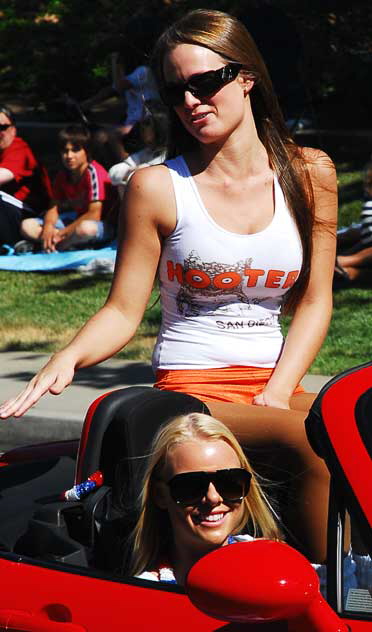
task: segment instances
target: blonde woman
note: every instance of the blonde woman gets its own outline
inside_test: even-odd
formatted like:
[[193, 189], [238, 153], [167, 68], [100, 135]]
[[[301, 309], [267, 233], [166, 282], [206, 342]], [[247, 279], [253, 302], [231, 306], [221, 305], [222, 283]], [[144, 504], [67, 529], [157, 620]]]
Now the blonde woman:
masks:
[[[166, 581], [183, 585], [189, 569], [202, 556], [219, 547], [239, 541], [250, 541], [256, 536], [279, 540], [280, 534], [263, 493], [241, 448], [234, 436], [223, 423], [207, 415], [199, 413], [191, 413], [176, 418], [161, 428], [154, 439], [149, 460], [144, 477], [140, 517], [135, 530], [134, 540], [132, 574], [146, 579]], [[251, 535], [238, 535], [246, 525], [250, 527]]]

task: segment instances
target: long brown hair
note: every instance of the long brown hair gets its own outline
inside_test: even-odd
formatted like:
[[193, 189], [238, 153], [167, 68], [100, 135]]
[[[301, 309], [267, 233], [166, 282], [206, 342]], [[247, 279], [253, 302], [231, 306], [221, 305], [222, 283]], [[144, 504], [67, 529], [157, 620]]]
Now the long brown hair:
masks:
[[[299, 148], [294, 142], [287, 128], [265, 64], [252, 38], [243, 24], [234, 17], [219, 11], [204, 9], [197, 9], [188, 13], [167, 29], [159, 39], [154, 50], [152, 64], [155, 75], [160, 86], [164, 83], [163, 64], [166, 54], [180, 44], [191, 44], [205, 47], [217, 53], [227, 60], [240, 62], [254, 79], [255, 83], [250, 95], [252, 110], [259, 138], [265, 147], [268, 154], [270, 166], [276, 174], [284, 194], [288, 206], [297, 226], [302, 244], [303, 260], [300, 274], [292, 289], [287, 293], [285, 310], [289, 311], [295, 308], [306, 290], [309, 279], [312, 250], [312, 235], [314, 223], [314, 199], [312, 186], [306, 163]], [[169, 158], [198, 148], [198, 142], [189, 134], [180, 121], [174, 110], [170, 109], [170, 126], [168, 154]]]
[[241, 520], [236, 526], [234, 533], [241, 531], [246, 524], [250, 523], [255, 535], [271, 539], [281, 539], [282, 535], [271, 512], [271, 508], [240, 445], [231, 431], [220, 421], [208, 415], [200, 413], [191, 413], [184, 415], [180, 415], [161, 427], [154, 439], [143, 480], [142, 491], [140, 502], [140, 515], [133, 534], [133, 557], [131, 574], [136, 575], [158, 563], [162, 556], [168, 557], [173, 537], [167, 511], [159, 508], [154, 501], [156, 482], [162, 478], [168, 455], [171, 449], [180, 444], [191, 441], [209, 440], [214, 441], [221, 440], [227, 443], [234, 451], [238, 457], [240, 466], [252, 474], [252, 480], [248, 496], [243, 501], [243, 510]]

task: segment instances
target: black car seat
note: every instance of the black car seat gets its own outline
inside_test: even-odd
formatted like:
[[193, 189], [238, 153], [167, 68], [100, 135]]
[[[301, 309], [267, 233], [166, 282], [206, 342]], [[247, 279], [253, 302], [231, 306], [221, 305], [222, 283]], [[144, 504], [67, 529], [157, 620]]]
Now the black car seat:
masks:
[[[87, 413], [81, 438], [77, 463], [76, 478], [77, 483], [84, 481], [98, 469], [103, 473], [104, 485], [83, 502], [84, 511], [74, 535], [86, 543], [92, 553], [92, 564], [103, 570], [125, 573], [129, 553], [128, 548], [128, 539], [136, 520], [143, 473], [152, 440], [159, 427], [176, 415], [191, 412], [203, 412], [209, 414], [207, 407], [198, 399], [184, 394], [157, 390], [150, 387], [133, 387], [114, 391], [100, 398], [93, 403]], [[72, 525], [71, 533], [75, 530]]]
[[180, 393], [162, 391], [149, 387], [136, 386], [107, 393], [93, 402], [87, 413], [81, 435], [76, 466], [75, 483], [81, 483], [98, 470], [103, 473], [103, 485], [80, 501], [63, 501], [55, 497], [46, 498], [30, 521], [27, 531], [20, 539], [16, 547], [17, 552], [43, 559], [60, 561], [81, 566], [88, 566], [112, 573], [125, 574], [129, 557], [128, 539], [136, 520], [142, 476], [153, 437], [160, 426], [178, 414], [193, 412], [203, 412], [209, 414], [207, 407], [199, 399]]

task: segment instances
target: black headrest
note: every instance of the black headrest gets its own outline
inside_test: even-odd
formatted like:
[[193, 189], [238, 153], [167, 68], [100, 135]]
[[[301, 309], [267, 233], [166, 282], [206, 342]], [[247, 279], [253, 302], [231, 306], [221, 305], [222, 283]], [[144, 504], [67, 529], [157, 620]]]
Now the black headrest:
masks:
[[192, 412], [202, 412], [209, 414], [207, 407], [200, 400], [185, 394], [159, 390], [149, 387], [132, 387], [111, 392], [93, 403], [87, 414], [82, 434], [79, 451], [76, 480], [80, 482], [85, 480], [98, 469], [103, 472], [105, 485], [113, 486], [115, 491], [115, 480], [120, 470], [120, 479], [130, 481], [130, 496], [138, 497], [143, 469], [153, 437], [160, 426], [177, 415]]
[[[352, 408], [354, 413], [349, 419], [350, 423], [354, 423], [355, 414], [359, 409], [359, 425], [364, 427], [366, 422], [370, 417], [366, 412], [372, 408], [371, 400], [372, 374], [372, 362], [368, 362], [346, 370], [330, 379], [321, 389], [312, 405], [305, 423], [308, 439], [314, 451], [320, 456], [324, 458], [327, 451], [328, 437], [326, 430], [330, 410], [332, 417], [345, 413], [345, 406]], [[324, 404], [325, 398], [333, 403], [329, 410], [325, 421]], [[365, 442], [372, 452], [370, 435]], [[363, 395], [364, 404], [362, 408], [360, 399]]]

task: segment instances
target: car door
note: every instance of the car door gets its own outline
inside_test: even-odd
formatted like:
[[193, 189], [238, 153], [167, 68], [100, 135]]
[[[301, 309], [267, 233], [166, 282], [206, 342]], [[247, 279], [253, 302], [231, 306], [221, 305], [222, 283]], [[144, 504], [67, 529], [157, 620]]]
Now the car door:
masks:
[[[204, 614], [194, 607], [182, 589], [176, 586], [134, 579], [126, 581], [99, 577], [97, 573], [81, 574], [82, 570], [77, 568], [59, 569], [57, 565], [38, 564], [27, 559], [18, 559], [14, 556], [5, 553], [0, 559], [0, 580], [2, 588], [0, 595], [0, 630], [20, 630], [26, 632], [103, 632], [153, 630], [190, 630], [194, 631], [231, 630], [257, 630], [257, 625], [240, 626], [219, 621]], [[260, 632], [287, 632], [287, 623], [281, 622], [258, 626]]]

